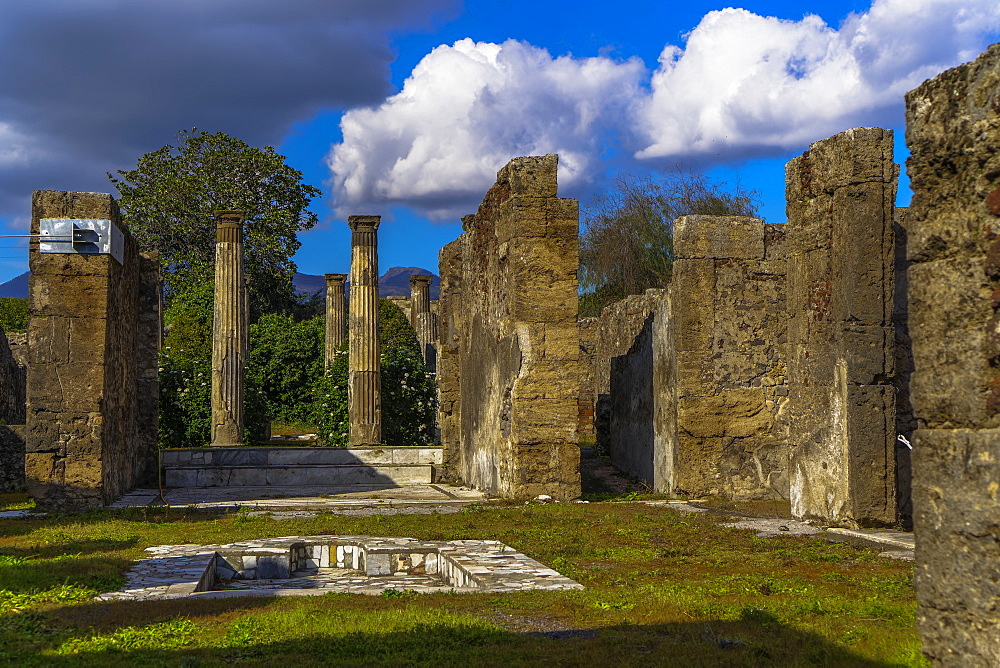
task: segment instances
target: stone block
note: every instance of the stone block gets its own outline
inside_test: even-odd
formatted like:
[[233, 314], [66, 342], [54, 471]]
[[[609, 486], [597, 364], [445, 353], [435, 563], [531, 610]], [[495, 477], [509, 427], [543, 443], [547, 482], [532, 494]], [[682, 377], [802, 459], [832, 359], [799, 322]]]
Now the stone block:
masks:
[[394, 573], [391, 555], [387, 553], [374, 553], [370, 551], [366, 551], [365, 556], [365, 573], [369, 576], [386, 576], [391, 575]]
[[899, 173], [892, 161], [893, 149], [893, 131], [881, 128], [853, 128], [811, 145], [808, 153], [811, 166], [811, 190], [815, 193], [826, 191], [831, 192], [837, 189], [867, 182], [894, 183]]
[[676, 219], [674, 226], [674, 250], [677, 258], [688, 259], [764, 259], [764, 249], [763, 220], [746, 217], [690, 215]]
[[686, 433], [696, 438], [719, 437], [743, 438], [768, 433], [772, 426], [772, 417], [765, 405], [766, 393], [761, 387], [736, 390], [728, 390], [712, 396], [687, 396], [678, 399], [678, 427]]
[[288, 555], [262, 555], [257, 558], [256, 575], [258, 579], [286, 579], [290, 577], [291, 573]]
[[1000, 614], [997, 603], [1000, 599], [1000, 580], [983, 576], [1000, 561], [1000, 539], [997, 534], [1000, 515], [1000, 429], [919, 429], [914, 434], [913, 467], [913, 496], [917, 567], [915, 571], [915, 584], [920, 606], [917, 623], [927, 654], [938, 662], [959, 664], [966, 661], [985, 665], [1000, 661]]
[[932, 428], [949, 428], [983, 426], [997, 426], [995, 419], [987, 410], [987, 384], [990, 380], [989, 359], [987, 352], [987, 326], [993, 311], [982, 294], [985, 280], [984, 259], [978, 254], [974, 254], [914, 264], [909, 268], [909, 327], [913, 337], [912, 348], [914, 360], [919, 360], [910, 381], [911, 400], [924, 424]]
[[497, 173], [497, 183], [506, 184], [512, 195], [531, 195], [541, 197], [555, 197], [557, 193], [557, 174], [558, 156], [554, 154], [550, 154], [543, 156], [535, 156], [516, 158], [512, 160]]

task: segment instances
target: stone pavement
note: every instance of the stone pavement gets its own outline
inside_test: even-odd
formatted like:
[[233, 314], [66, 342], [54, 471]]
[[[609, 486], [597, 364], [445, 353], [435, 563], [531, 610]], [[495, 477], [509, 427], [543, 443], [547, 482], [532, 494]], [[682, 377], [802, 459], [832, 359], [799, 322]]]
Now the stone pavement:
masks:
[[174, 508], [210, 509], [225, 512], [245, 510], [291, 514], [317, 511], [350, 514], [393, 514], [403, 512], [456, 512], [466, 505], [485, 502], [486, 498], [481, 492], [467, 488], [438, 484], [401, 486], [389, 485], [227, 487], [181, 488], [164, 489], [162, 495], [158, 489], [138, 489], [124, 496], [109, 507], [115, 508], [138, 507], [165, 505]]

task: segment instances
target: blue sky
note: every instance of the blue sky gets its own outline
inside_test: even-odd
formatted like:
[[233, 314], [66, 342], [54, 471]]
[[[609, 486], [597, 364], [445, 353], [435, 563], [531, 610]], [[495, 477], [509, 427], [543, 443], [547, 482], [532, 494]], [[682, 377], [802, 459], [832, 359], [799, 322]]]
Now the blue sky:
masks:
[[[346, 272], [349, 260], [348, 213], [381, 213], [380, 265], [436, 268], [437, 250], [461, 234], [458, 217], [473, 211], [499, 168], [513, 156], [560, 152], [560, 192], [585, 204], [618, 173], [654, 174], [681, 164], [761, 193], [764, 218], [784, 221], [783, 164], [814, 141], [851, 127], [873, 124], [897, 130], [897, 161], [904, 158], [902, 94], [933, 74], [970, 59], [1000, 37], [1000, 5], [995, 0], [759, 1], [731, 5], [707, 2], [504, 0], [198, 0], [42, 0], [34, 3], [6, 3], [0, 10], [0, 56], [7, 65], [0, 73], [0, 219], [9, 234], [26, 230], [31, 189], [110, 191], [104, 172], [133, 167], [137, 156], [171, 142], [182, 128], [224, 131], [256, 145], [273, 145], [326, 196], [314, 205], [322, 224], [305, 234], [296, 261], [304, 273]], [[6, 240], [0, 249], [0, 282], [27, 270], [24, 243]], [[904, 183], [899, 203], [909, 201]]]

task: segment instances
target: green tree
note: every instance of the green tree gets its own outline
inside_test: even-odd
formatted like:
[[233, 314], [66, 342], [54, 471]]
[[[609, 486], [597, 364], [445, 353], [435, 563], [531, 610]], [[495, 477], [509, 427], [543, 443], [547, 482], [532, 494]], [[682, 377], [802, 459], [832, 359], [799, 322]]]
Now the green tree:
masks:
[[320, 316], [297, 322], [292, 316], [284, 314], [266, 314], [250, 328], [249, 369], [253, 370], [255, 381], [269, 399], [271, 419], [285, 423], [307, 423], [311, 421], [313, 406], [313, 385], [323, 375], [324, 353], [325, 317]]
[[645, 289], [666, 287], [669, 283], [674, 256], [673, 245], [673, 221], [679, 217], [692, 214], [748, 216], [756, 215], [756, 193], [737, 188], [729, 193], [723, 183], [714, 183], [704, 176], [679, 170], [659, 178], [625, 175], [618, 177], [608, 191], [596, 197], [593, 204], [583, 211], [583, 231], [580, 241], [580, 315], [595, 316], [608, 304], [631, 294], [641, 294]]
[[247, 215], [244, 233], [246, 271], [250, 276], [250, 302], [253, 320], [262, 313], [293, 310], [295, 299], [291, 282], [296, 268], [291, 258], [299, 247], [297, 232], [310, 229], [318, 222], [315, 214], [307, 210], [312, 199], [322, 193], [318, 188], [302, 183], [302, 173], [285, 164], [285, 159], [271, 147], [256, 148], [224, 133], [209, 133], [195, 129], [179, 132], [176, 146], [168, 145], [140, 157], [135, 169], [107, 175], [118, 190], [124, 218], [142, 249], [159, 251], [169, 298], [187, 291], [193, 282], [206, 282], [212, 274], [203, 270], [214, 262], [215, 232], [214, 211], [240, 209]]

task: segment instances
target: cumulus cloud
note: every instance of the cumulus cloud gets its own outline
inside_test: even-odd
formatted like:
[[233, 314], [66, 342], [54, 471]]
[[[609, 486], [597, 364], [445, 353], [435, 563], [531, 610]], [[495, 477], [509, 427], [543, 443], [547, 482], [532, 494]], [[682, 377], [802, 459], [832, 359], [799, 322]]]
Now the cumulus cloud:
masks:
[[647, 145], [635, 155], [640, 159], [666, 159], [725, 160], [794, 148], [859, 123], [872, 124], [898, 118], [904, 93], [940, 71], [974, 57], [985, 45], [986, 34], [1000, 32], [1000, 5], [993, 0], [877, 0], [867, 13], [850, 15], [836, 31], [814, 15], [797, 22], [760, 16], [738, 8], [710, 12], [687, 37], [684, 49], [666, 46], [651, 81], [651, 93], [637, 118], [636, 129]]
[[622, 62], [606, 58], [553, 57], [545, 50], [513, 39], [498, 45], [463, 39], [450, 46], [438, 46], [418, 64], [399, 92], [377, 107], [351, 110], [342, 117], [343, 143], [334, 146], [328, 159], [340, 213], [348, 213], [360, 204], [414, 204], [435, 218], [453, 217], [468, 212], [504, 164], [513, 156], [560, 153], [560, 181], [569, 186], [592, 177], [599, 168], [609, 129], [627, 124], [630, 103], [639, 97], [645, 67], [637, 58]]
[[436, 17], [457, 11], [459, 0], [145, 0], [47, 0], [43, 2], [0, 2], [0, 151], [0, 218], [22, 212], [33, 188], [107, 190], [106, 171], [134, 166], [136, 157], [171, 141], [178, 130], [192, 127], [227, 132], [254, 144], [277, 143], [293, 124], [321, 111], [376, 103], [391, 91], [388, 68], [394, 56], [389, 41], [390, 32], [424, 27]]
[[438, 219], [469, 212], [504, 163], [514, 156], [554, 152], [561, 153], [560, 185], [572, 187], [601, 178], [610, 146], [633, 159], [632, 169], [678, 164], [707, 166], [803, 149], [808, 143], [853, 126], [900, 123], [903, 93], [943, 70], [975, 57], [1000, 31], [1000, 5], [994, 0], [876, 0], [867, 12], [849, 15], [836, 29], [812, 14], [794, 22], [732, 8], [709, 12], [685, 38], [684, 47], [666, 45], [653, 72], [636, 60], [556, 56], [523, 42], [476, 43], [468, 39], [436, 48], [417, 65], [402, 91], [375, 107], [351, 110], [342, 119], [343, 142], [332, 147], [329, 159], [335, 200], [340, 213], [389, 204], [409, 204]]

